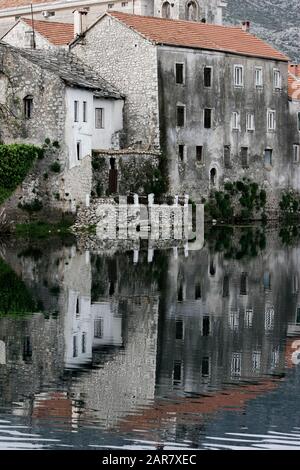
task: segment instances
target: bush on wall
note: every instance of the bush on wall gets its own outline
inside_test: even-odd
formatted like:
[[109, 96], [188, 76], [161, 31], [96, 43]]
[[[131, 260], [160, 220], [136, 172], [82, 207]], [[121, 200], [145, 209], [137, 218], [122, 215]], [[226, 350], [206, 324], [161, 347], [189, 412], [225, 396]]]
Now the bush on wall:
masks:
[[24, 180], [32, 166], [35, 159], [40, 157], [44, 150], [34, 145], [20, 144], [11, 144], [7, 145], [1, 144], [0, 147], [0, 204], [4, 202], [4, 200], [10, 196], [17, 187]]

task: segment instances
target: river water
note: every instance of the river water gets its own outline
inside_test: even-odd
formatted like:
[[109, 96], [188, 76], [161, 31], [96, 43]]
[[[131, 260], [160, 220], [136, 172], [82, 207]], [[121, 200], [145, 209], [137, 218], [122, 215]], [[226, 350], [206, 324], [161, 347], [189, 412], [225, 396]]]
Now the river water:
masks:
[[78, 246], [75, 240], [0, 240], [0, 449], [254, 449], [300, 449], [300, 356], [296, 353], [300, 340], [300, 243], [293, 239], [294, 232], [280, 232], [253, 227], [236, 231], [212, 229], [207, 235], [204, 247], [196, 252], [174, 247], [149, 250], [146, 243], [134, 252], [117, 246], [89, 250]]

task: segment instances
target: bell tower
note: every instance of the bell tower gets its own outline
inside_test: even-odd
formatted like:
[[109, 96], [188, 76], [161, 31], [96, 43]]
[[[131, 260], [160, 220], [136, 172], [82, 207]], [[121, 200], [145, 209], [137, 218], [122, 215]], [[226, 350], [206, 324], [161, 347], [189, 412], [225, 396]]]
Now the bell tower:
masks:
[[223, 10], [228, 4], [222, 0], [154, 0], [154, 16], [173, 19], [178, 19], [211, 23], [216, 24], [222, 24]]

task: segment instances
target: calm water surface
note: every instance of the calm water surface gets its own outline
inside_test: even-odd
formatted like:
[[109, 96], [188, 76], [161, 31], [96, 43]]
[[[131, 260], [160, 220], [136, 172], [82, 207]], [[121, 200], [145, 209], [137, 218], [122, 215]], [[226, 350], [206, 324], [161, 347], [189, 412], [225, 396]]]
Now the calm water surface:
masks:
[[90, 251], [80, 248], [75, 242], [2, 240], [0, 246], [0, 449], [98, 449], [105, 448], [154, 449], [159, 446], [168, 449], [300, 449], [300, 370], [295, 341], [300, 341], [300, 245], [272, 231], [253, 228], [231, 233], [215, 230], [209, 234], [202, 250], [188, 252], [181, 248], [158, 249], [149, 252], [146, 245], [134, 253], [114, 247]]

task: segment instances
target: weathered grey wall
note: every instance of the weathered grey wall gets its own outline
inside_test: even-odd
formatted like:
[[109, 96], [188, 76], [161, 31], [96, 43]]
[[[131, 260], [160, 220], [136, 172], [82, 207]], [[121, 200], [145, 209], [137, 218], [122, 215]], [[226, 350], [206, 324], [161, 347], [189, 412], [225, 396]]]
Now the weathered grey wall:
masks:
[[152, 44], [116, 20], [106, 16], [95, 25], [92, 29], [88, 31], [82, 43], [76, 43], [71, 51], [91, 66], [104, 78], [126, 96], [124, 111], [124, 130], [127, 136], [126, 145], [144, 149], [158, 148], [159, 144], [158, 88], [157, 66], [156, 47]]
[[[209, 176], [211, 168], [216, 167], [220, 189], [225, 179], [232, 180], [248, 177], [263, 185], [267, 191], [274, 190], [285, 187], [289, 182], [290, 160], [287, 152], [288, 130], [287, 63], [238, 56], [221, 53], [192, 50], [178, 48], [160, 47], [158, 53], [161, 145], [163, 154], [167, 155], [171, 186], [171, 191], [179, 193], [187, 192], [196, 201], [207, 195], [210, 189]], [[235, 64], [244, 66], [244, 87], [235, 89], [233, 81], [233, 72]], [[176, 104], [186, 105], [186, 125], [182, 128], [176, 128]], [[175, 84], [175, 62], [184, 63], [186, 77], [184, 85]], [[267, 109], [276, 109], [277, 132], [267, 132]], [[213, 66], [213, 88], [205, 88], [203, 81], [203, 66]], [[264, 71], [264, 85], [262, 89], [255, 89], [254, 76], [254, 66], [261, 66]], [[204, 129], [203, 112], [205, 107], [213, 109], [213, 129]], [[273, 91], [273, 68], [279, 68], [282, 76], [282, 91]], [[240, 133], [231, 129], [232, 111], [240, 111], [241, 123]], [[252, 112], [255, 116], [255, 132], [246, 132], [246, 112]], [[223, 151], [225, 145], [231, 145], [231, 166], [228, 170], [224, 168]], [[268, 147], [273, 148], [273, 165], [267, 169], [264, 165], [264, 150]], [[249, 165], [247, 169], [242, 168], [240, 153], [242, 147], [249, 147]], [[185, 144], [187, 149], [186, 161], [182, 163], [178, 161], [178, 144]], [[204, 158], [203, 165], [196, 162], [196, 145], [203, 146]]]
[[300, 113], [300, 102], [298, 97], [298, 100], [289, 100], [289, 140], [288, 151], [290, 156], [291, 164], [291, 177], [290, 186], [295, 190], [300, 192], [300, 162], [293, 162], [293, 145], [296, 144], [300, 146], [300, 133], [298, 127], [298, 113]]

